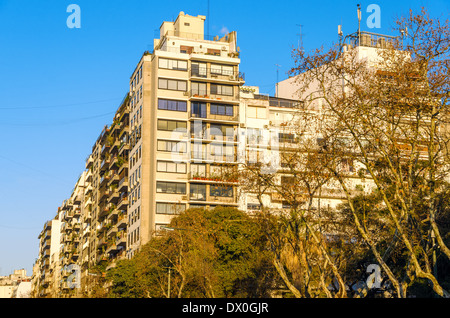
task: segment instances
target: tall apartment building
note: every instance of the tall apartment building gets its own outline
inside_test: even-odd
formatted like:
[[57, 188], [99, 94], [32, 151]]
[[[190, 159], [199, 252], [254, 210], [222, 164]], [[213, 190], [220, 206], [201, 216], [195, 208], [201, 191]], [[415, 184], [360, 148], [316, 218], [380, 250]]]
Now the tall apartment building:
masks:
[[55, 289], [55, 283], [53, 279], [54, 268], [56, 267], [55, 263], [60, 259], [54, 256], [59, 255], [60, 245], [61, 222], [58, 214], [54, 219], [47, 221], [44, 226], [38, 237], [39, 241], [39, 256], [36, 262], [36, 268], [37, 272], [33, 273], [36, 284], [34, 287], [36, 288], [35, 294], [39, 297], [48, 297], [52, 296]]
[[231, 167], [236, 164], [237, 129], [239, 125], [239, 90], [243, 82], [243, 74], [239, 72], [239, 56], [235, 31], [222, 37], [208, 38], [204, 33], [204, 16], [189, 16], [181, 12], [174, 22], [164, 22], [160, 28], [160, 38], [154, 40], [154, 53], [145, 53], [137, 65], [130, 79], [130, 141], [129, 176], [129, 216], [127, 254], [130, 258], [140, 246], [148, 241], [160, 227], [169, 223], [173, 215], [190, 207], [212, 207], [218, 205], [238, 206], [235, 182], [216, 180], [215, 175], [220, 170]]
[[92, 152], [86, 160], [86, 182], [84, 208], [82, 219], [83, 228], [81, 238], [81, 284], [84, 285], [89, 280], [90, 270], [98, 264], [117, 260], [125, 257], [128, 202], [128, 159], [129, 145], [128, 141], [129, 135], [129, 98], [127, 95], [121, 103], [110, 126], [105, 127], [92, 148]]

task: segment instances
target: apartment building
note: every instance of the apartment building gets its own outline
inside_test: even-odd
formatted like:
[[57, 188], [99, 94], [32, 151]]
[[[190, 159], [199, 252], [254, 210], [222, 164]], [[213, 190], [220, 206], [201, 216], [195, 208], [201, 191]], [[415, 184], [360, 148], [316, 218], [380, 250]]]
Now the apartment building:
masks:
[[104, 128], [92, 148], [92, 152], [86, 160], [86, 170], [82, 172], [69, 198], [63, 201], [53, 220], [47, 222], [39, 236], [40, 242], [39, 256], [33, 269], [33, 297], [78, 297], [89, 292], [89, 281], [92, 269], [101, 264], [114, 264], [115, 260], [125, 257], [128, 197], [128, 159], [129, 99], [127, 95], [117, 110], [111, 125]]
[[75, 292], [79, 291], [71, 288], [73, 282], [72, 281], [73, 271], [78, 269], [79, 264], [78, 260], [81, 252], [81, 242], [82, 220], [84, 200], [84, 195], [86, 183], [86, 172], [83, 172], [79, 178], [69, 199], [65, 200], [59, 210], [61, 222], [61, 233], [59, 257], [59, 271], [55, 271], [55, 281], [59, 282], [59, 289], [61, 292], [59, 297], [78, 296]]
[[127, 256], [131, 257], [141, 245], [146, 243], [161, 226], [167, 225], [173, 216], [191, 207], [212, 207], [218, 205], [238, 206], [235, 182], [217, 179], [218, 172], [236, 165], [237, 129], [239, 125], [239, 88], [244, 83], [243, 74], [239, 72], [239, 54], [236, 41], [236, 33], [232, 32], [222, 37], [208, 38], [204, 33], [204, 16], [190, 16], [181, 12], [174, 22], [164, 22], [160, 28], [160, 38], [154, 40], [154, 51], [143, 55], [130, 78], [130, 143], [129, 174], [129, 207]]
[[[306, 112], [302, 109], [300, 102], [292, 96], [276, 97], [259, 93], [259, 86], [245, 86], [241, 88], [240, 121], [240, 133], [241, 139], [239, 153], [239, 162], [248, 169], [255, 169], [251, 166], [260, 167], [275, 175], [274, 184], [282, 187], [291, 184], [292, 171], [289, 167], [288, 161], [291, 156], [299, 156], [304, 151], [309, 151], [302, 145], [301, 138], [311, 137], [317, 141], [317, 147], [320, 142], [320, 136], [315, 133], [320, 126], [319, 117], [314, 110]], [[257, 189], [243, 189], [240, 194], [240, 202], [239, 209], [252, 213], [261, 210], [262, 206], [273, 211], [285, 211], [291, 208], [290, 204], [282, 194], [271, 187], [259, 198]], [[337, 184], [325, 184], [313, 195], [313, 207], [332, 209], [346, 200], [346, 195]], [[354, 182], [353, 187], [363, 182], [357, 174], [355, 168], [351, 165], [347, 165], [348, 177]], [[308, 150], [315, 151], [314, 146]], [[304, 120], [308, 121], [308, 125], [305, 125]]]
[[128, 194], [129, 112], [129, 99], [128, 94], [121, 103], [114, 117], [111, 125], [104, 128], [92, 148], [92, 152], [86, 160], [86, 185], [84, 195], [84, 211], [82, 215], [81, 254], [80, 268], [81, 272], [81, 285], [85, 286], [91, 275], [90, 270], [98, 264], [105, 263], [110, 263], [125, 256], [126, 233], [127, 228]]
[[59, 254], [60, 246], [61, 222], [58, 214], [55, 218], [46, 222], [38, 237], [39, 241], [39, 256], [36, 262], [35, 268], [38, 272], [33, 273], [36, 284], [34, 288], [38, 289], [34, 293], [39, 297], [43, 298], [52, 296], [55, 289], [55, 286], [53, 278], [54, 269], [59, 258]]

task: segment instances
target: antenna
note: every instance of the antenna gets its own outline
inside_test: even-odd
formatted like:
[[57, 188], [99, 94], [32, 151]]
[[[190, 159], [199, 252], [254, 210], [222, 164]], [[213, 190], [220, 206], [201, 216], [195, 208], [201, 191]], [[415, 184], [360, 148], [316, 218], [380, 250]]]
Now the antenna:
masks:
[[209, 24], [210, 16], [210, 0], [207, 0], [207, 37], [211, 36], [210, 35], [210, 28], [209, 26], [210, 22]]
[[277, 76], [276, 91], [276, 97], [278, 97], [278, 91], [279, 75], [279, 68], [282, 66], [278, 64], [274, 64], [277, 66]]
[[296, 34], [299, 36], [298, 49], [299, 50], [303, 50], [303, 43], [302, 39], [303, 35], [302, 30], [303, 25], [299, 24], [295, 24], [300, 28], [300, 33]]
[[359, 4], [357, 4], [357, 8], [358, 22], [358, 44], [360, 47], [361, 43], [361, 5]]

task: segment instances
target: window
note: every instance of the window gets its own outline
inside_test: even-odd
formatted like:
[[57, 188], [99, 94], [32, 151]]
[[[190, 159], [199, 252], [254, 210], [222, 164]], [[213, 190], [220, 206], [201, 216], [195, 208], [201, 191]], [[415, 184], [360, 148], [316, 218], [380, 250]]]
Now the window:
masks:
[[233, 187], [227, 186], [219, 186], [211, 185], [210, 188], [210, 196], [219, 197], [233, 197]]
[[166, 120], [158, 119], [157, 125], [157, 129], [160, 130], [169, 131], [173, 131], [177, 129], [180, 131], [183, 129], [187, 130], [187, 122], [182, 121], [178, 121]]
[[190, 46], [180, 46], [180, 53], [190, 54], [192, 53], [194, 48]]
[[201, 77], [207, 78], [207, 63], [193, 62], [191, 64], [191, 72], [192, 76]]
[[247, 210], [252, 211], [260, 211], [261, 209], [261, 204], [253, 203], [247, 203]]
[[186, 112], [187, 110], [187, 102], [185, 101], [170, 100], [164, 99], [158, 99], [158, 109], [163, 110], [179, 111]]
[[186, 209], [186, 204], [174, 203], [156, 203], [156, 213], [159, 214], [179, 214], [185, 211]]
[[186, 153], [186, 142], [172, 141], [158, 140], [157, 143], [157, 149], [158, 151], [169, 152]]
[[210, 135], [219, 136], [229, 137], [230, 141], [234, 140], [234, 137], [235, 131], [233, 126], [225, 125], [211, 124], [210, 127]]
[[225, 85], [211, 84], [211, 94], [224, 95], [228, 96], [232, 96], [233, 94], [233, 86], [227, 85]]
[[233, 105], [225, 105], [215, 104], [211, 104], [210, 109], [210, 113], [214, 115], [220, 115], [233, 116]]
[[177, 70], [186, 71], [188, 66], [187, 61], [178, 60], [174, 60], [170, 59], [160, 58], [159, 61], [159, 68], [166, 69]]
[[200, 139], [207, 138], [207, 133], [206, 135], [207, 128], [206, 123], [194, 120], [195, 121], [191, 122], [190, 129], [192, 139], [193, 138], [198, 138]]
[[211, 159], [215, 161], [226, 161], [230, 162], [234, 161], [234, 147], [232, 146], [225, 146], [221, 144], [211, 144]]
[[207, 49], [207, 54], [218, 56], [222, 55], [220, 54], [220, 50], [216, 49]]
[[253, 118], [264, 119], [266, 118], [266, 108], [264, 107], [258, 107], [250, 106], [246, 109], [248, 109], [248, 114], [247, 114], [249, 118]]
[[261, 129], [253, 128], [249, 128], [246, 130], [247, 134], [247, 143], [251, 145], [254, 145], [262, 143], [264, 141]]
[[187, 172], [187, 167], [186, 163], [178, 163], [167, 161], [157, 161], [157, 170], [158, 172], [177, 173], [183, 173], [183, 174]]
[[156, 186], [157, 188], [157, 193], [179, 194], [186, 194], [186, 184], [184, 183], [164, 182], [162, 182], [158, 181]]
[[193, 95], [198, 95], [203, 96], [207, 95], [207, 87], [206, 83], [202, 83], [192, 82], [191, 85], [191, 91]]
[[207, 158], [206, 148], [206, 144], [193, 143], [192, 146], [192, 153], [191, 155], [193, 159], [206, 160]]
[[206, 165], [204, 164], [191, 164], [191, 177], [194, 178], [206, 177]]
[[191, 111], [192, 117], [202, 118], [206, 118], [207, 116], [207, 107], [206, 103], [195, 102], [191, 102]]
[[228, 65], [224, 65], [212, 64], [211, 67], [211, 74], [223, 75], [227, 75], [230, 76], [234, 74], [234, 71], [233, 66]]
[[173, 90], [180, 91], [186, 91], [187, 89], [187, 83], [186, 81], [170, 79], [159, 78], [158, 84], [158, 88], [161, 89]]
[[294, 134], [284, 133], [279, 133], [278, 139], [280, 143], [293, 143], [295, 141], [295, 137]]
[[191, 200], [206, 201], [206, 185], [202, 184], [190, 184], [190, 198]]

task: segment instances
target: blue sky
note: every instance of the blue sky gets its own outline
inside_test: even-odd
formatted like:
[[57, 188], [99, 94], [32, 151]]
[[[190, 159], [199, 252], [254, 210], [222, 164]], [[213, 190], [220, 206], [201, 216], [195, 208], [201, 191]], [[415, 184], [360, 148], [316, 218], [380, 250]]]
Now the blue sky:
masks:
[[[0, 275], [9, 275], [14, 269], [25, 268], [30, 276], [38, 251], [38, 236], [45, 222], [54, 217], [62, 201], [69, 197], [76, 181], [84, 168], [85, 160], [104, 125], [108, 125], [128, 88], [129, 77], [144, 51], [151, 50], [155, 32], [163, 21], [173, 21], [180, 11], [193, 15], [207, 15], [207, 0], [176, 1], [124, 0], [50, 0], [44, 1], [22, 0], [0, 0], [0, 133], [3, 137], [0, 153]], [[291, 54], [292, 48], [298, 46], [301, 23], [304, 49], [311, 50], [322, 45], [327, 46], [337, 41], [337, 25], [342, 23], [344, 34], [355, 32], [357, 28], [356, 3], [362, 3], [362, 30], [391, 34], [394, 18], [408, 13], [409, 8], [417, 9], [424, 4], [432, 15], [448, 18], [450, 10], [450, 1], [349, 1], [301, 1], [220, 1], [210, 0], [209, 26], [211, 35], [220, 35], [222, 30], [237, 31], [241, 57], [241, 71], [245, 72], [247, 85], [259, 85], [262, 93], [274, 94], [279, 64], [279, 80], [286, 79], [286, 73], [293, 65]], [[367, 6], [373, 3], [379, 5], [381, 10], [381, 29], [368, 29], [365, 22], [370, 13], [366, 13]], [[73, 2], [81, 7], [81, 29], [69, 29], [65, 23], [69, 14], [65, 10]]]

